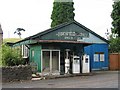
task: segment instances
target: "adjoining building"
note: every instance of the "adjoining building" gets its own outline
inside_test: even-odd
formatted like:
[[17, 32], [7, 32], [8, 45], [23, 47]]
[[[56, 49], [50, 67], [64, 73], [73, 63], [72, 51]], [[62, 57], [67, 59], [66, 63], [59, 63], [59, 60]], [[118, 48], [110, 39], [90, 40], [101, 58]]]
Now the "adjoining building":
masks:
[[1, 23], [0, 26], [0, 47], [3, 41], [3, 32], [1, 27]]
[[79, 68], [81, 74], [82, 72], [82, 56], [85, 54], [89, 55], [90, 59], [90, 70], [95, 70], [108, 69], [108, 41], [91, 30], [77, 22], [78, 21], [70, 21], [72, 22], [65, 23], [57, 26], [36, 34], [32, 36], [26, 38], [20, 41], [15, 43], [13, 46], [18, 46], [22, 45], [23, 49], [22, 50], [23, 53], [22, 54], [24, 58], [29, 58], [29, 63], [33, 62], [37, 64], [37, 69], [39, 72], [43, 72], [45, 70], [49, 72], [53, 73], [57, 71], [62, 74], [65, 73], [65, 60], [66, 58], [69, 59], [70, 67], [70, 73], [72, 72], [73, 66], [72, 67], [73, 62], [73, 58], [74, 56], [78, 56], [79, 57], [79, 61], [80, 69]]

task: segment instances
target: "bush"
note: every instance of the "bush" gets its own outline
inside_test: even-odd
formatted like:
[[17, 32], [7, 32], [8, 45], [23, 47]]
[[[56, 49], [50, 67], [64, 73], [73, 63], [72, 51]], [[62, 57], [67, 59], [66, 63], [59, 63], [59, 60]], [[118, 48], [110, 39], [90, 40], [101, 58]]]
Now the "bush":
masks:
[[13, 48], [9, 46], [4, 44], [3, 46], [2, 44], [2, 65], [7, 66], [13, 66], [23, 64], [24, 62], [21, 55], [21, 51], [20, 48]]
[[110, 42], [109, 45], [109, 52], [112, 53], [119, 53], [120, 51], [120, 37], [114, 38], [111, 37], [109, 41]]

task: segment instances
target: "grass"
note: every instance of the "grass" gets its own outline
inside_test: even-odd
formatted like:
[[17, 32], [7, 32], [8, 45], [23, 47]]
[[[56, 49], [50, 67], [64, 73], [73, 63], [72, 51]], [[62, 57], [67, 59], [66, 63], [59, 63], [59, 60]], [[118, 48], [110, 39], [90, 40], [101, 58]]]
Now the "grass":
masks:
[[17, 38], [5, 38], [4, 40], [3, 38], [3, 43], [10, 42], [14, 43], [15, 42], [22, 40], [23, 39]]

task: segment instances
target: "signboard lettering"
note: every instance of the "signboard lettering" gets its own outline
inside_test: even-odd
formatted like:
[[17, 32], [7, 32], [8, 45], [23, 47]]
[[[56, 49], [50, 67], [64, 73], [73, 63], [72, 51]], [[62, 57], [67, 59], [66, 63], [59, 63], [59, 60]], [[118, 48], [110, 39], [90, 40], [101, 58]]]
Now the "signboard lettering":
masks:
[[65, 39], [73, 39], [78, 38], [87, 37], [85, 38], [89, 37], [89, 34], [87, 33], [81, 32], [77, 33], [79, 32], [69, 31], [67, 32], [58, 32], [57, 31], [56, 36], [61, 37], [63, 37]]

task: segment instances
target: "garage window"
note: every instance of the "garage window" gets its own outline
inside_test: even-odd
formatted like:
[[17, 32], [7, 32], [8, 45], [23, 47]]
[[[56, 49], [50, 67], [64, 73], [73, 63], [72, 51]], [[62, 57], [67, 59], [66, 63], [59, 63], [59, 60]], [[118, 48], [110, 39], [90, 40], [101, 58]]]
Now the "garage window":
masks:
[[24, 58], [28, 58], [28, 47], [24, 45], [22, 45], [22, 57]]

